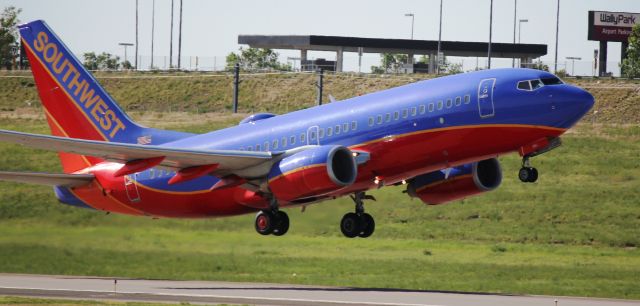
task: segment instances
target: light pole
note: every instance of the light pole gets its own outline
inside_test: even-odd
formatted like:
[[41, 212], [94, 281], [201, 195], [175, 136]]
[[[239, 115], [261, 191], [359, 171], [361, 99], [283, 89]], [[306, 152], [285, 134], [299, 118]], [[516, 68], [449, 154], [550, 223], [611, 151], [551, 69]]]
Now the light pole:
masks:
[[153, 0], [152, 3], [152, 18], [151, 37], [151, 57], [150, 70], [153, 70], [154, 68], [154, 43], [155, 23], [155, 0]]
[[[136, 0], [135, 3], [136, 8], [135, 13], [135, 56], [134, 63], [135, 61], [134, 67], [136, 71], [138, 68], [138, 0]], [[126, 52], [126, 47], [125, 50]]]
[[172, 59], [173, 55], [173, 37], [174, 13], [174, 0], [171, 0], [171, 12], [170, 31], [170, 45], [169, 52], [170, 50], [169, 61], [169, 67], [170, 69], [173, 68], [173, 63]]
[[440, 63], [439, 65], [440, 60], [441, 46], [442, 23], [442, 14], [443, 4], [443, 0], [440, 0], [440, 5], [439, 24], [439, 32], [437, 49], [436, 62], [436, 75], [440, 74], [439, 73], [439, 69]]
[[490, 26], [489, 30], [490, 30], [489, 36], [488, 51], [488, 69], [491, 69], [491, 53], [492, 35], [492, 20], [493, 4], [493, 0], [491, 0], [490, 3]]
[[565, 58], [568, 60], [572, 60], [572, 71], [571, 75], [574, 76], [575, 76], [574, 71], [575, 71], [574, 67], [575, 69], [575, 60], [580, 60], [583, 58], [579, 57], [572, 57], [570, 56]]
[[554, 73], [558, 72], [557, 71], [558, 55], [558, 48], [559, 28], [559, 14], [560, 4], [560, 0], [557, 0], [557, 7], [556, 26], [556, 31], [555, 50], [555, 54]]
[[411, 29], [411, 40], [413, 40], [414, 36], [414, 17], [415, 17], [413, 13], [408, 13], [403, 16], [410, 17], [412, 18]]
[[[522, 23], [527, 23], [528, 21], [528, 19], [520, 19], [518, 23], [518, 44], [520, 44], [521, 40], [521, 29]], [[519, 62], [520, 66], [522, 66], [522, 64], [523, 63]]]
[[[515, 44], [516, 40], [516, 29], [517, 11], [517, 0], [515, 0], [514, 6], [513, 29], [513, 44]], [[515, 58], [516, 57], [512, 58], [512, 68], [515, 68]]]
[[127, 60], [127, 47], [131, 46], [135, 46], [134, 45], [133, 43], [119, 43], [119, 45], [124, 47], [124, 62], [128, 61]]

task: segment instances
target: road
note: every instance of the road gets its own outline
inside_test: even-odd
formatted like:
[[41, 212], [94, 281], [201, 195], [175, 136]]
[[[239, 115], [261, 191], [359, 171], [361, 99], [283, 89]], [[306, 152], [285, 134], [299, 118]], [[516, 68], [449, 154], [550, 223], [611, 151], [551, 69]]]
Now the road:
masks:
[[117, 283], [111, 278], [9, 274], [0, 274], [0, 295], [65, 298], [72, 299], [98, 299], [140, 301], [183, 302], [216, 304], [221, 303], [268, 305], [387, 305], [460, 306], [464, 305], [483, 306], [517, 305], [522, 306], [624, 306], [640, 305], [640, 301], [542, 296], [522, 296], [476, 293], [389, 289], [378, 289], [271, 284], [198, 281], [145, 280], [141, 279], [117, 279]]

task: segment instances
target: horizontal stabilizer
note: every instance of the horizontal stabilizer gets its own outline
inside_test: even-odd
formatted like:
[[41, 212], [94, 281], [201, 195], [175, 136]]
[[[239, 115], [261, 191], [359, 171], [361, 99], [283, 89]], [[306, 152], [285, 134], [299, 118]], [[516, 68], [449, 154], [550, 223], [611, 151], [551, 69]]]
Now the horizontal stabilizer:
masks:
[[165, 146], [143, 145], [89, 140], [43, 135], [34, 134], [4, 130], [0, 130], [0, 141], [15, 143], [38, 149], [71, 153], [96, 157], [111, 161], [125, 163], [136, 160], [164, 157], [159, 165], [176, 169], [181, 169], [198, 166], [218, 164], [219, 166], [216, 171], [221, 171], [232, 173], [236, 170], [244, 169], [253, 166], [272, 161], [274, 155], [269, 152], [255, 152], [231, 150], [217, 150], [187, 149]]
[[49, 173], [27, 172], [22, 172], [0, 171], [0, 180], [7, 181], [55, 186], [70, 187], [77, 187], [85, 185], [91, 182], [95, 177], [91, 174], [55, 174]]

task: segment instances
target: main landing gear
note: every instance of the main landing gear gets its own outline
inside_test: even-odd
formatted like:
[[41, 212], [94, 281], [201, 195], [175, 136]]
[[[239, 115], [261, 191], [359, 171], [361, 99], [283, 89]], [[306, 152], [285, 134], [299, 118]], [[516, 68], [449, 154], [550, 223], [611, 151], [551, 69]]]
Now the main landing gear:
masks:
[[530, 165], [529, 156], [524, 156], [523, 159], [522, 163], [522, 167], [519, 171], [518, 175], [519, 179], [523, 182], [527, 182], [532, 183], [538, 180], [538, 170]]
[[279, 210], [276, 200], [272, 198], [271, 203], [271, 209], [258, 212], [255, 218], [255, 228], [258, 233], [262, 235], [267, 235], [272, 234], [276, 236], [282, 236], [288, 231], [289, 227], [289, 220], [288, 215], [284, 212]]
[[364, 238], [371, 236], [375, 229], [375, 222], [372, 216], [364, 212], [363, 200], [375, 200], [374, 196], [367, 195], [363, 192], [357, 192], [351, 197], [355, 204], [355, 213], [353, 212], [345, 214], [341, 221], [340, 226], [342, 234], [349, 238], [353, 238], [357, 236]]

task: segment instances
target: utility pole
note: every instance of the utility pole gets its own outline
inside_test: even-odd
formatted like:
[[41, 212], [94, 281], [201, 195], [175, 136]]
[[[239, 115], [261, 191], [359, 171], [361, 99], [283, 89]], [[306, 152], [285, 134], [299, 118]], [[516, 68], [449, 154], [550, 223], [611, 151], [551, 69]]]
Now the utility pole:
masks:
[[440, 62], [441, 44], [442, 24], [442, 16], [443, 0], [440, 0], [440, 4], [439, 31], [438, 42], [436, 60], [436, 75], [440, 74], [439, 73]]
[[233, 105], [233, 113], [237, 113], [238, 109], [239, 89], [240, 78], [239, 74], [240, 70], [240, 66], [237, 62], [234, 66], [234, 78]]
[[412, 18], [411, 31], [411, 40], [415, 39], [414, 38], [414, 17], [415, 17], [413, 13], [408, 13], [403, 16], [407, 17], [411, 17]]
[[152, 24], [151, 43], [151, 60], [150, 69], [153, 69], [154, 53], [154, 44], [155, 16], [155, 0], [153, 0], [152, 5]]
[[179, 31], [178, 54], [178, 69], [182, 68], [181, 67], [181, 55], [182, 27], [182, 21], [183, 13], [182, 15], [183, 7], [183, 0], [180, 0], [180, 13], [179, 11], [180, 18], [179, 27]]
[[138, 67], [138, 0], [136, 0], [135, 3], [136, 7], [135, 8], [135, 68], [137, 71]]
[[[517, 0], [513, 0], [515, 1], [514, 6], [514, 14], [513, 23], [514, 21], [513, 28], [513, 44], [515, 44], [516, 40], [516, 27], [517, 9]], [[512, 68], [515, 68], [515, 58], [512, 58]]]
[[170, 32], [170, 48], [169, 63], [169, 67], [170, 69], [173, 68], [173, 64], [172, 60], [173, 52], [172, 50], [173, 46], [173, 34], [174, 14], [174, 0], [171, 0], [171, 13]]
[[323, 69], [321, 68], [317, 71], [318, 73], [317, 90], [317, 105], [322, 105], [323, 85]]
[[491, 69], [491, 53], [492, 35], [492, 20], [493, 4], [493, 0], [491, 0], [490, 3], [490, 28], [488, 48], [488, 69]]
[[559, 26], [559, 14], [560, 4], [560, 0], [557, 0], [557, 5], [556, 32], [555, 48], [554, 73], [558, 72], [557, 71], [558, 55], [558, 46]]

